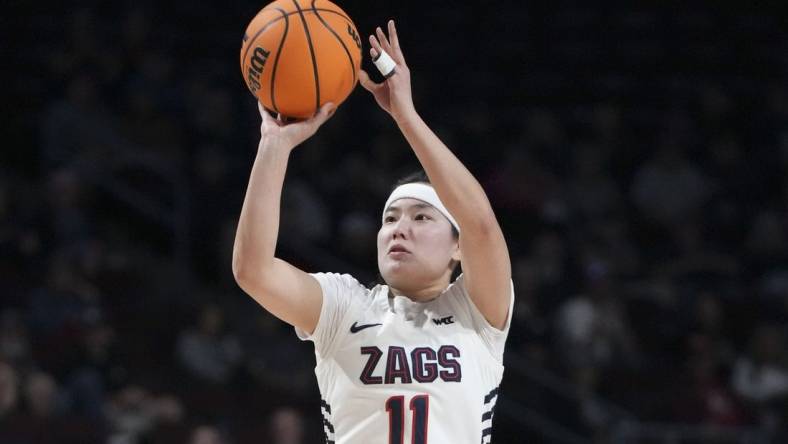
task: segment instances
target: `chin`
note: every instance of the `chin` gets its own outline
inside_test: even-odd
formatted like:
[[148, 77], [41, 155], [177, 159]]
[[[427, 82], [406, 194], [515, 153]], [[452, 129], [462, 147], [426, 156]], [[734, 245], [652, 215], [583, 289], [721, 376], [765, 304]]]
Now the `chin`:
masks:
[[421, 288], [421, 284], [425, 281], [425, 276], [422, 270], [411, 268], [413, 267], [396, 266], [394, 267], [389, 267], [386, 272], [381, 274], [387, 284], [390, 286], [406, 292], [414, 288]]
[[396, 288], [400, 288], [403, 284], [413, 280], [412, 273], [400, 264], [395, 264], [395, 265], [386, 267], [381, 270], [381, 275], [387, 284]]

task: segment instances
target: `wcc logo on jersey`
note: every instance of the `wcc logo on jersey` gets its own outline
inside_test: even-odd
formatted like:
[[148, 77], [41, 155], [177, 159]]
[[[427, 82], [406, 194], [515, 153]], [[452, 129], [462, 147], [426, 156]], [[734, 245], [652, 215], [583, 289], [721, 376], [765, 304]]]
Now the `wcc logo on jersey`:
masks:
[[445, 325], [453, 324], [454, 323], [453, 316], [447, 316], [440, 318], [436, 319], [432, 319], [433, 323], [438, 326]]

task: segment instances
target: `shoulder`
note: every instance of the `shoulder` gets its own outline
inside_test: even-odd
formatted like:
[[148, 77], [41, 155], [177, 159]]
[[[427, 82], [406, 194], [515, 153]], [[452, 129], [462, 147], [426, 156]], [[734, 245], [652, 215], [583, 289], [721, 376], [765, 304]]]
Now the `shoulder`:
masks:
[[320, 284], [323, 288], [324, 292], [328, 289], [332, 289], [356, 292], [369, 292], [370, 290], [365, 286], [359, 282], [356, 278], [349, 274], [329, 273], [320, 272], [311, 274]]
[[442, 297], [454, 298], [463, 297], [468, 297], [468, 294], [465, 282], [464, 275], [460, 274], [454, 281], [450, 283], [448, 287], [443, 291]]
[[[477, 329], [491, 329], [497, 331], [502, 331], [491, 326], [484, 316], [478, 309], [471, 298], [467, 290], [464, 275], [460, 274], [457, 279], [450, 284], [444, 291], [442, 298], [448, 303], [462, 310], [469, 320], [476, 324]], [[509, 283], [512, 286], [509, 301], [507, 301], [509, 313], [503, 331], [507, 330], [511, 319], [514, 299], [514, 291], [513, 284]]]
[[440, 296], [441, 303], [446, 304], [460, 310], [466, 319], [471, 320], [473, 316], [470, 298], [466, 289], [464, 279], [461, 273], [456, 280], [449, 284]]

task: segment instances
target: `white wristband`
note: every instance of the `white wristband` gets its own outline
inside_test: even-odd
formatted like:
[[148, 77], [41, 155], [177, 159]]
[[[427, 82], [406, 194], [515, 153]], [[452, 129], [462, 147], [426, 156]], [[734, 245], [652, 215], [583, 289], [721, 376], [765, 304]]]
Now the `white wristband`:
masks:
[[393, 75], [395, 72], [396, 63], [385, 51], [381, 49], [377, 57], [372, 60], [373, 62], [385, 79]]

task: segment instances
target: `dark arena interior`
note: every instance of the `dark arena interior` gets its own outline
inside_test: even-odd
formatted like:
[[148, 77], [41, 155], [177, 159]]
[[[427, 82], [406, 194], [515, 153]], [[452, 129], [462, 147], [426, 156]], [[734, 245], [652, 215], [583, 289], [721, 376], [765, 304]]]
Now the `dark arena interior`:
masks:
[[[422, 115], [485, 188], [508, 242], [516, 297], [493, 433], [493, 443], [618, 444], [767, 444], [788, 442], [788, 28], [783, 8], [744, 2], [624, 2], [620, 1], [426, 2], [336, 1], [353, 19], [364, 43], [364, 69], [373, 74], [366, 38], [378, 24], [395, 17], [412, 76], [414, 101]], [[238, 54], [245, 25], [264, 4], [246, 1], [227, 2], [79, 1], [54, 3], [16, 2], [1, 19], [4, 33], [3, 146], [0, 150], [0, 444], [299, 444], [323, 440], [313, 347], [239, 290], [231, 270], [233, 237], [260, 131], [260, 115], [239, 71]], [[293, 152], [284, 187], [277, 254], [305, 270], [350, 273], [369, 284], [376, 280], [375, 243], [381, 208], [393, 182], [419, 166], [395, 125], [358, 86], [316, 136]]]

